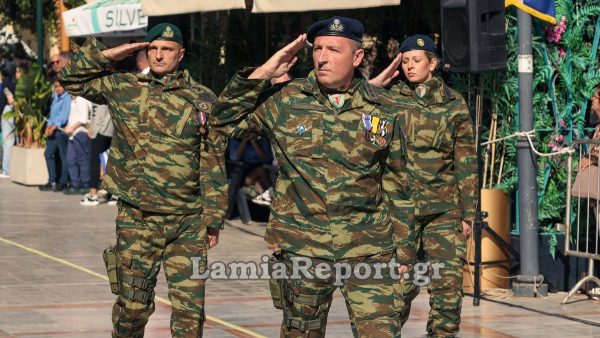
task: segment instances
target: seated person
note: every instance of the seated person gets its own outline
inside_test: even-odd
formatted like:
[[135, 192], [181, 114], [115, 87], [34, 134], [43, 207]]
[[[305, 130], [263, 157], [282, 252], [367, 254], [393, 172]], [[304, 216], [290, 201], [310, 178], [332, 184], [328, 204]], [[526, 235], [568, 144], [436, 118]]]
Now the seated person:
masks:
[[266, 192], [271, 186], [270, 174], [264, 165], [272, 163], [273, 157], [269, 141], [265, 138], [259, 139], [250, 137], [242, 139], [231, 139], [229, 147], [229, 158], [234, 161], [238, 161], [243, 163], [245, 167], [244, 174], [244, 181], [242, 191], [251, 198], [255, 198]]

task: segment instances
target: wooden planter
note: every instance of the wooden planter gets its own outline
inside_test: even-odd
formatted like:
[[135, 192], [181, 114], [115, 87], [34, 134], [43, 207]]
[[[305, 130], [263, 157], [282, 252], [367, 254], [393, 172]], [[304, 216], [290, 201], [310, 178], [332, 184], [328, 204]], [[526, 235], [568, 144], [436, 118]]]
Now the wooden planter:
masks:
[[49, 177], [44, 155], [45, 148], [25, 148], [18, 146], [13, 146], [11, 157], [10, 174], [11, 180], [16, 183], [27, 185], [42, 185], [48, 182]]
[[[488, 212], [488, 216], [487, 221], [490, 227], [507, 242], [510, 243], [510, 200], [507, 194], [501, 190], [495, 189], [482, 189], [481, 194], [482, 204], [482, 211]], [[485, 265], [481, 266], [481, 289], [500, 288], [507, 289], [509, 286], [509, 268], [509, 263], [499, 265]], [[481, 252], [482, 262], [489, 261], [505, 260], [509, 257], [507, 251], [498, 244], [486, 231], [482, 231], [482, 248]], [[468, 264], [464, 266], [463, 275], [463, 288], [468, 291], [473, 291], [472, 273], [474, 269], [473, 265], [474, 259], [474, 242], [471, 235], [467, 242], [467, 259], [470, 263], [470, 272]]]

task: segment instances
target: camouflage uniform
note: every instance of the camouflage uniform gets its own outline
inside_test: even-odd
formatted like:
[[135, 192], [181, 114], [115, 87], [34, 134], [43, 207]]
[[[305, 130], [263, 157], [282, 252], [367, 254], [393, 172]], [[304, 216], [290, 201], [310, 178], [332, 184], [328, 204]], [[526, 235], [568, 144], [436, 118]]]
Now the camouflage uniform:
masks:
[[[407, 239], [411, 231], [408, 220], [412, 207], [404, 171], [404, 144], [392, 100], [382, 90], [373, 87], [357, 75], [348, 90], [344, 92], [344, 104], [339, 108], [335, 107], [319, 87], [314, 72], [304, 79], [299, 79], [271, 88], [266, 94], [260, 95], [269, 83], [265, 80], [250, 80], [245, 78], [249, 71], [237, 74], [223, 91], [213, 110], [221, 131], [228, 136], [236, 136], [240, 132], [249, 130], [265, 133], [271, 140], [280, 169], [265, 240], [284, 250], [284, 263], [289, 264], [289, 256], [309, 257], [315, 264], [319, 262], [355, 262], [360, 261], [387, 262], [395, 253], [399, 262], [410, 263], [414, 255], [413, 241]], [[362, 337], [399, 337], [399, 307], [393, 293], [393, 281], [388, 270], [381, 281], [347, 279], [341, 289], [349, 309], [354, 335]], [[335, 287], [330, 280], [300, 278], [283, 282], [283, 321], [281, 335], [287, 337], [305, 336], [320, 337], [325, 333], [327, 315]], [[388, 122], [382, 137], [380, 129], [376, 134], [377, 141], [366, 140], [362, 118], [365, 114]], [[394, 243], [392, 232], [401, 234], [405, 241]]]
[[[429, 263], [446, 265], [440, 271], [441, 279], [433, 279], [428, 287], [431, 308], [427, 327], [428, 335], [436, 337], [441, 336], [453, 336], [458, 333], [463, 292], [462, 287], [462, 269], [465, 257], [465, 239], [462, 233], [462, 220], [472, 221], [475, 215], [477, 178], [477, 167], [473, 126], [466, 103], [461, 96], [446, 85], [441, 78], [435, 77], [426, 83], [426, 88], [422, 97], [417, 95], [417, 91], [400, 82], [390, 89], [398, 107], [408, 108], [408, 113], [403, 118], [407, 134], [408, 171], [411, 179], [412, 194], [415, 205], [415, 244], [423, 249]], [[410, 282], [405, 282], [400, 285], [405, 305], [405, 310], [402, 317], [402, 325], [408, 319], [411, 301], [419, 294], [419, 287]], [[431, 277], [433, 269], [429, 269]]]
[[[191, 280], [191, 257], [201, 257], [206, 261], [206, 227], [221, 228], [226, 182], [222, 139], [211, 132], [200, 135], [200, 115], [205, 116], [216, 98], [211, 91], [193, 81], [187, 71], [180, 71], [161, 77], [150, 74], [110, 73], [105, 70], [110, 62], [101, 52], [104, 47], [94, 39], [89, 39], [59, 74], [60, 81], [71, 94], [84, 97], [96, 103], [108, 105], [115, 128], [108, 169], [102, 185], [120, 199], [116, 223], [119, 287], [119, 296], [113, 309], [113, 337], [142, 337], [148, 318], [154, 310], [154, 288], [161, 261], [164, 265], [172, 308], [171, 329], [173, 337], [201, 337], [204, 318], [204, 280]], [[201, 164], [214, 170], [209, 178], [208, 173], [199, 170]]]

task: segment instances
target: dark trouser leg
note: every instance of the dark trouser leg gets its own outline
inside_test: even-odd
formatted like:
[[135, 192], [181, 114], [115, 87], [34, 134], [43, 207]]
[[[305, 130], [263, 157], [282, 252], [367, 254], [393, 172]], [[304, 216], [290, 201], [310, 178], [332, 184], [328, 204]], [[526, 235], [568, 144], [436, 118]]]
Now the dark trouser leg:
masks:
[[68, 140], [64, 133], [57, 131], [54, 135], [55, 140], [56, 140], [59, 153], [61, 161], [61, 166], [60, 183], [64, 184], [68, 183], [67, 152], [67, 144]]
[[90, 188], [99, 188], [100, 166], [100, 154], [110, 148], [111, 138], [103, 135], [98, 134], [91, 142], [90, 167]]
[[44, 155], [48, 171], [49, 177], [49, 183], [56, 183], [56, 164], [54, 158], [54, 154], [58, 148], [58, 144], [54, 136], [48, 139], [45, 151], [44, 150]]

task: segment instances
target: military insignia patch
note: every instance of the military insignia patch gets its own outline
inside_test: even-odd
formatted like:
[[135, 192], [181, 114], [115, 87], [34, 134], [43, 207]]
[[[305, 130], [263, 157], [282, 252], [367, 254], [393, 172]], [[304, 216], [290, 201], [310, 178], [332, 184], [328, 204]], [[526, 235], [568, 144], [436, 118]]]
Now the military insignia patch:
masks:
[[198, 104], [198, 108], [205, 110], [208, 110], [208, 106], [207, 104], [203, 102], [199, 102]]
[[333, 23], [329, 26], [329, 30], [331, 31], [338, 32], [343, 32], [345, 28], [344, 26], [339, 19], [334, 19]]
[[302, 123], [300, 123], [296, 128], [296, 133], [300, 136], [301, 136], [306, 132], [306, 128], [304, 124]]
[[420, 84], [416, 87], [415, 91], [419, 98], [423, 98], [425, 95], [427, 91], [427, 86], [424, 84]]
[[332, 94], [327, 96], [330, 102], [334, 107], [339, 109], [340, 108], [344, 105], [345, 101], [345, 99], [344, 94]]
[[205, 112], [201, 111], [197, 111], [196, 114], [196, 116], [198, 120], [200, 126], [199, 129], [200, 134], [205, 134], [206, 132], [205, 126], [207, 121], [207, 115]]
[[175, 34], [173, 30], [170, 26], [167, 26], [163, 31], [161, 35], [162, 38], [166, 38], [168, 39], [173, 38]]
[[422, 39], [417, 39], [416, 42], [420, 47], [423, 47], [425, 44], [424, 40]]

